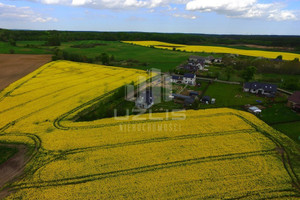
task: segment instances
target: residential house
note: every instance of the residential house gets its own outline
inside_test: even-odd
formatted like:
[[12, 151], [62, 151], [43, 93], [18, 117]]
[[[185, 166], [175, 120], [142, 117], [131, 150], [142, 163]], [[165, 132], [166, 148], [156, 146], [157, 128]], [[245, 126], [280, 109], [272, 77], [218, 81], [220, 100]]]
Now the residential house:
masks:
[[184, 74], [183, 79], [183, 83], [190, 85], [195, 85], [196, 83], [196, 75], [195, 74], [187, 73], [188, 74]]
[[213, 61], [215, 63], [222, 63], [222, 58], [214, 58]]
[[174, 83], [182, 83], [183, 82], [183, 78], [180, 76], [173, 75], [171, 79], [171, 82]]
[[300, 112], [300, 91], [298, 91], [294, 92], [290, 97], [289, 95], [287, 106], [298, 112]]
[[147, 109], [151, 107], [154, 103], [154, 101], [152, 91], [151, 89], [146, 89], [146, 91], [140, 93], [137, 99], [136, 100], [135, 104], [137, 108], [143, 109]]
[[255, 94], [259, 94], [263, 95], [267, 97], [275, 97], [277, 90], [277, 85], [273, 84], [266, 83], [252, 82], [248, 82], [244, 83], [244, 92], [249, 92]]
[[199, 69], [200, 68], [196, 65], [192, 64], [185, 64], [187, 65], [183, 65], [182, 68], [187, 71], [191, 73], [194, 73], [198, 71]]
[[202, 60], [205, 61], [205, 58], [200, 56], [192, 55], [189, 57], [189, 62], [198, 62]]
[[212, 64], [214, 60], [214, 57], [212, 56], [207, 56], [209, 57], [205, 58], [205, 64]]

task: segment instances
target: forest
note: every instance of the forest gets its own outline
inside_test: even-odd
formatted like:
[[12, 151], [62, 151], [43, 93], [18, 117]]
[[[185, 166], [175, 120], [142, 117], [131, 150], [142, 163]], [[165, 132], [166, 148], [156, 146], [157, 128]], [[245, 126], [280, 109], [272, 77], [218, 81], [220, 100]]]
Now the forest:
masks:
[[0, 29], [0, 41], [11, 41], [12, 43], [15, 41], [28, 41], [32, 40], [47, 41], [45, 40], [52, 41], [56, 46], [60, 42], [86, 40], [96, 40], [113, 41], [132, 40], [136, 41], [143, 40], [151, 40], [182, 44], [195, 45], [241, 45], [245, 44], [250, 45], [258, 45], [266, 47], [285, 47], [284, 51], [290, 50], [289, 51], [300, 52], [300, 37], [298, 36], [255, 35], [219, 35], [197, 34], [171, 33], [157, 33], [135, 32], [96, 32], [74, 31], [63, 31], [49, 30], [45, 31], [23, 30], [14, 30]]

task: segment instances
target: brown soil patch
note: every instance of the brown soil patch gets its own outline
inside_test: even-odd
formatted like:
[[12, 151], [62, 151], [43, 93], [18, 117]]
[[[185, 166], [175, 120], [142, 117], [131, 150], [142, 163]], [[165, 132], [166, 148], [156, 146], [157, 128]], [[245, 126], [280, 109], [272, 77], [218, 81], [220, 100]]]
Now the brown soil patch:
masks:
[[0, 90], [4, 89], [6, 87], [10, 84], [30, 73], [51, 60], [52, 55], [37, 55], [15, 54], [0, 54]]

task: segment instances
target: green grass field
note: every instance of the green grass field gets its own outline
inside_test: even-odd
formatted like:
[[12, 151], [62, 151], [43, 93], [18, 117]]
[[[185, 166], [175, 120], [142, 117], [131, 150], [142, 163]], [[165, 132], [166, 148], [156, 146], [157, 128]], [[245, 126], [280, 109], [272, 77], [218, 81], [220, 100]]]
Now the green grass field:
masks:
[[288, 136], [295, 141], [300, 144], [300, 121], [298, 122], [292, 122], [288, 123], [280, 124], [273, 125], [274, 128], [280, 131]]
[[[144, 69], [148, 69], [155, 68], [160, 69], [165, 72], [171, 69], [173, 69], [180, 64], [184, 62], [188, 59], [190, 55], [195, 55], [195, 53], [190, 53], [175, 51], [171, 51], [151, 48], [134, 45], [127, 44], [119, 42], [111, 41], [77, 41], [75, 42], [66, 42], [62, 43], [60, 49], [64, 50], [68, 52], [73, 53], [84, 55], [88, 57], [94, 57], [98, 56], [102, 53], [106, 53], [110, 55], [114, 55], [116, 60], [136, 60], [142, 63], [146, 63], [147, 66], [136, 66], [133, 68]], [[94, 43], [100, 43], [105, 45], [98, 46], [91, 48], [76, 48], [70, 47], [74, 45], [87, 44], [92, 44]], [[209, 54], [196, 53], [196, 55], [201, 55], [205, 56]]]
[[241, 106], [247, 104], [257, 104], [256, 100], [259, 100], [266, 103], [266, 99], [261, 97], [256, 96], [242, 91], [242, 86], [240, 85], [236, 85], [226, 84], [215, 82], [210, 85], [204, 95], [209, 96], [216, 99], [216, 103], [211, 105], [201, 105], [201, 107], [222, 107]]
[[[255, 104], [259, 103], [255, 100], [259, 100], [263, 102], [261, 103], [268, 103], [268, 98], [260, 97], [249, 93], [243, 92], [242, 87], [241, 85], [236, 85], [226, 84], [215, 82], [208, 87], [208, 88], [204, 95], [209, 96], [216, 99], [216, 103], [214, 104], [205, 105], [201, 105], [201, 108], [220, 107], [230, 107], [239, 108], [244, 105], [249, 104]], [[281, 101], [283, 101], [287, 98], [283, 96], [280, 96], [275, 99], [276, 102]]]
[[36, 43], [37, 44], [42, 44], [40, 41], [30, 42], [25, 41], [27, 42], [17, 42], [17, 46], [13, 46], [11, 45], [7, 42], [0, 42], [0, 53], [5, 54], [9, 54], [11, 49], [12, 50], [13, 50], [15, 54], [51, 54], [52, 52], [48, 50], [44, 47], [42, 48], [26, 47], [26, 44]]
[[277, 103], [279, 104], [275, 104], [271, 105], [265, 109], [263, 109], [261, 114], [260, 117], [261, 119], [269, 124], [273, 124], [287, 122], [298, 120], [300, 121], [300, 115], [293, 111], [289, 108], [283, 103]]
[[16, 153], [17, 153], [17, 149], [15, 148], [11, 148], [4, 146], [0, 146], [0, 164], [4, 163], [7, 160], [11, 157]]

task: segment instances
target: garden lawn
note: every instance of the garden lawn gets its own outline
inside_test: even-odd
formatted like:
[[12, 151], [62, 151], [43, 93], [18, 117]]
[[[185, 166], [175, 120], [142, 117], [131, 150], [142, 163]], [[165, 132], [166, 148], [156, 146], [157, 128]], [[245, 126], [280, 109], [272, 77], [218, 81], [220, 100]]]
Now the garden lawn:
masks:
[[273, 125], [274, 128], [280, 131], [288, 136], [295, 141], [300, 144], [300, 121], [296, 122], [292, 122], [288, 123], [280, 124]]
[[273, 124], [280, 123], [289, 122], [299, 120], [300, 122], [300, 115], [288, 108], [285, 103], [276, 103], [278, 104], [274, 104], [267, 108], [262, 110], [262, 113], [260, 114], [260, 118], [264, 121], [269, 124]]
[[202, 108], [211, 107], [230, 107], [241, 106], [247, 104], [257, 104], [256, 100], [259, 100], [263, 102], [263, 103], [268, 102], [266, 98], [256, 96], [252, 94], [243, 92], [243, 90], [242, 85], [236, 85], [213, 82], [208, 88], [204, 95], [205, 96], [209, 96], [216, 99], [216, 103], [211, 105], [201, 105]]

